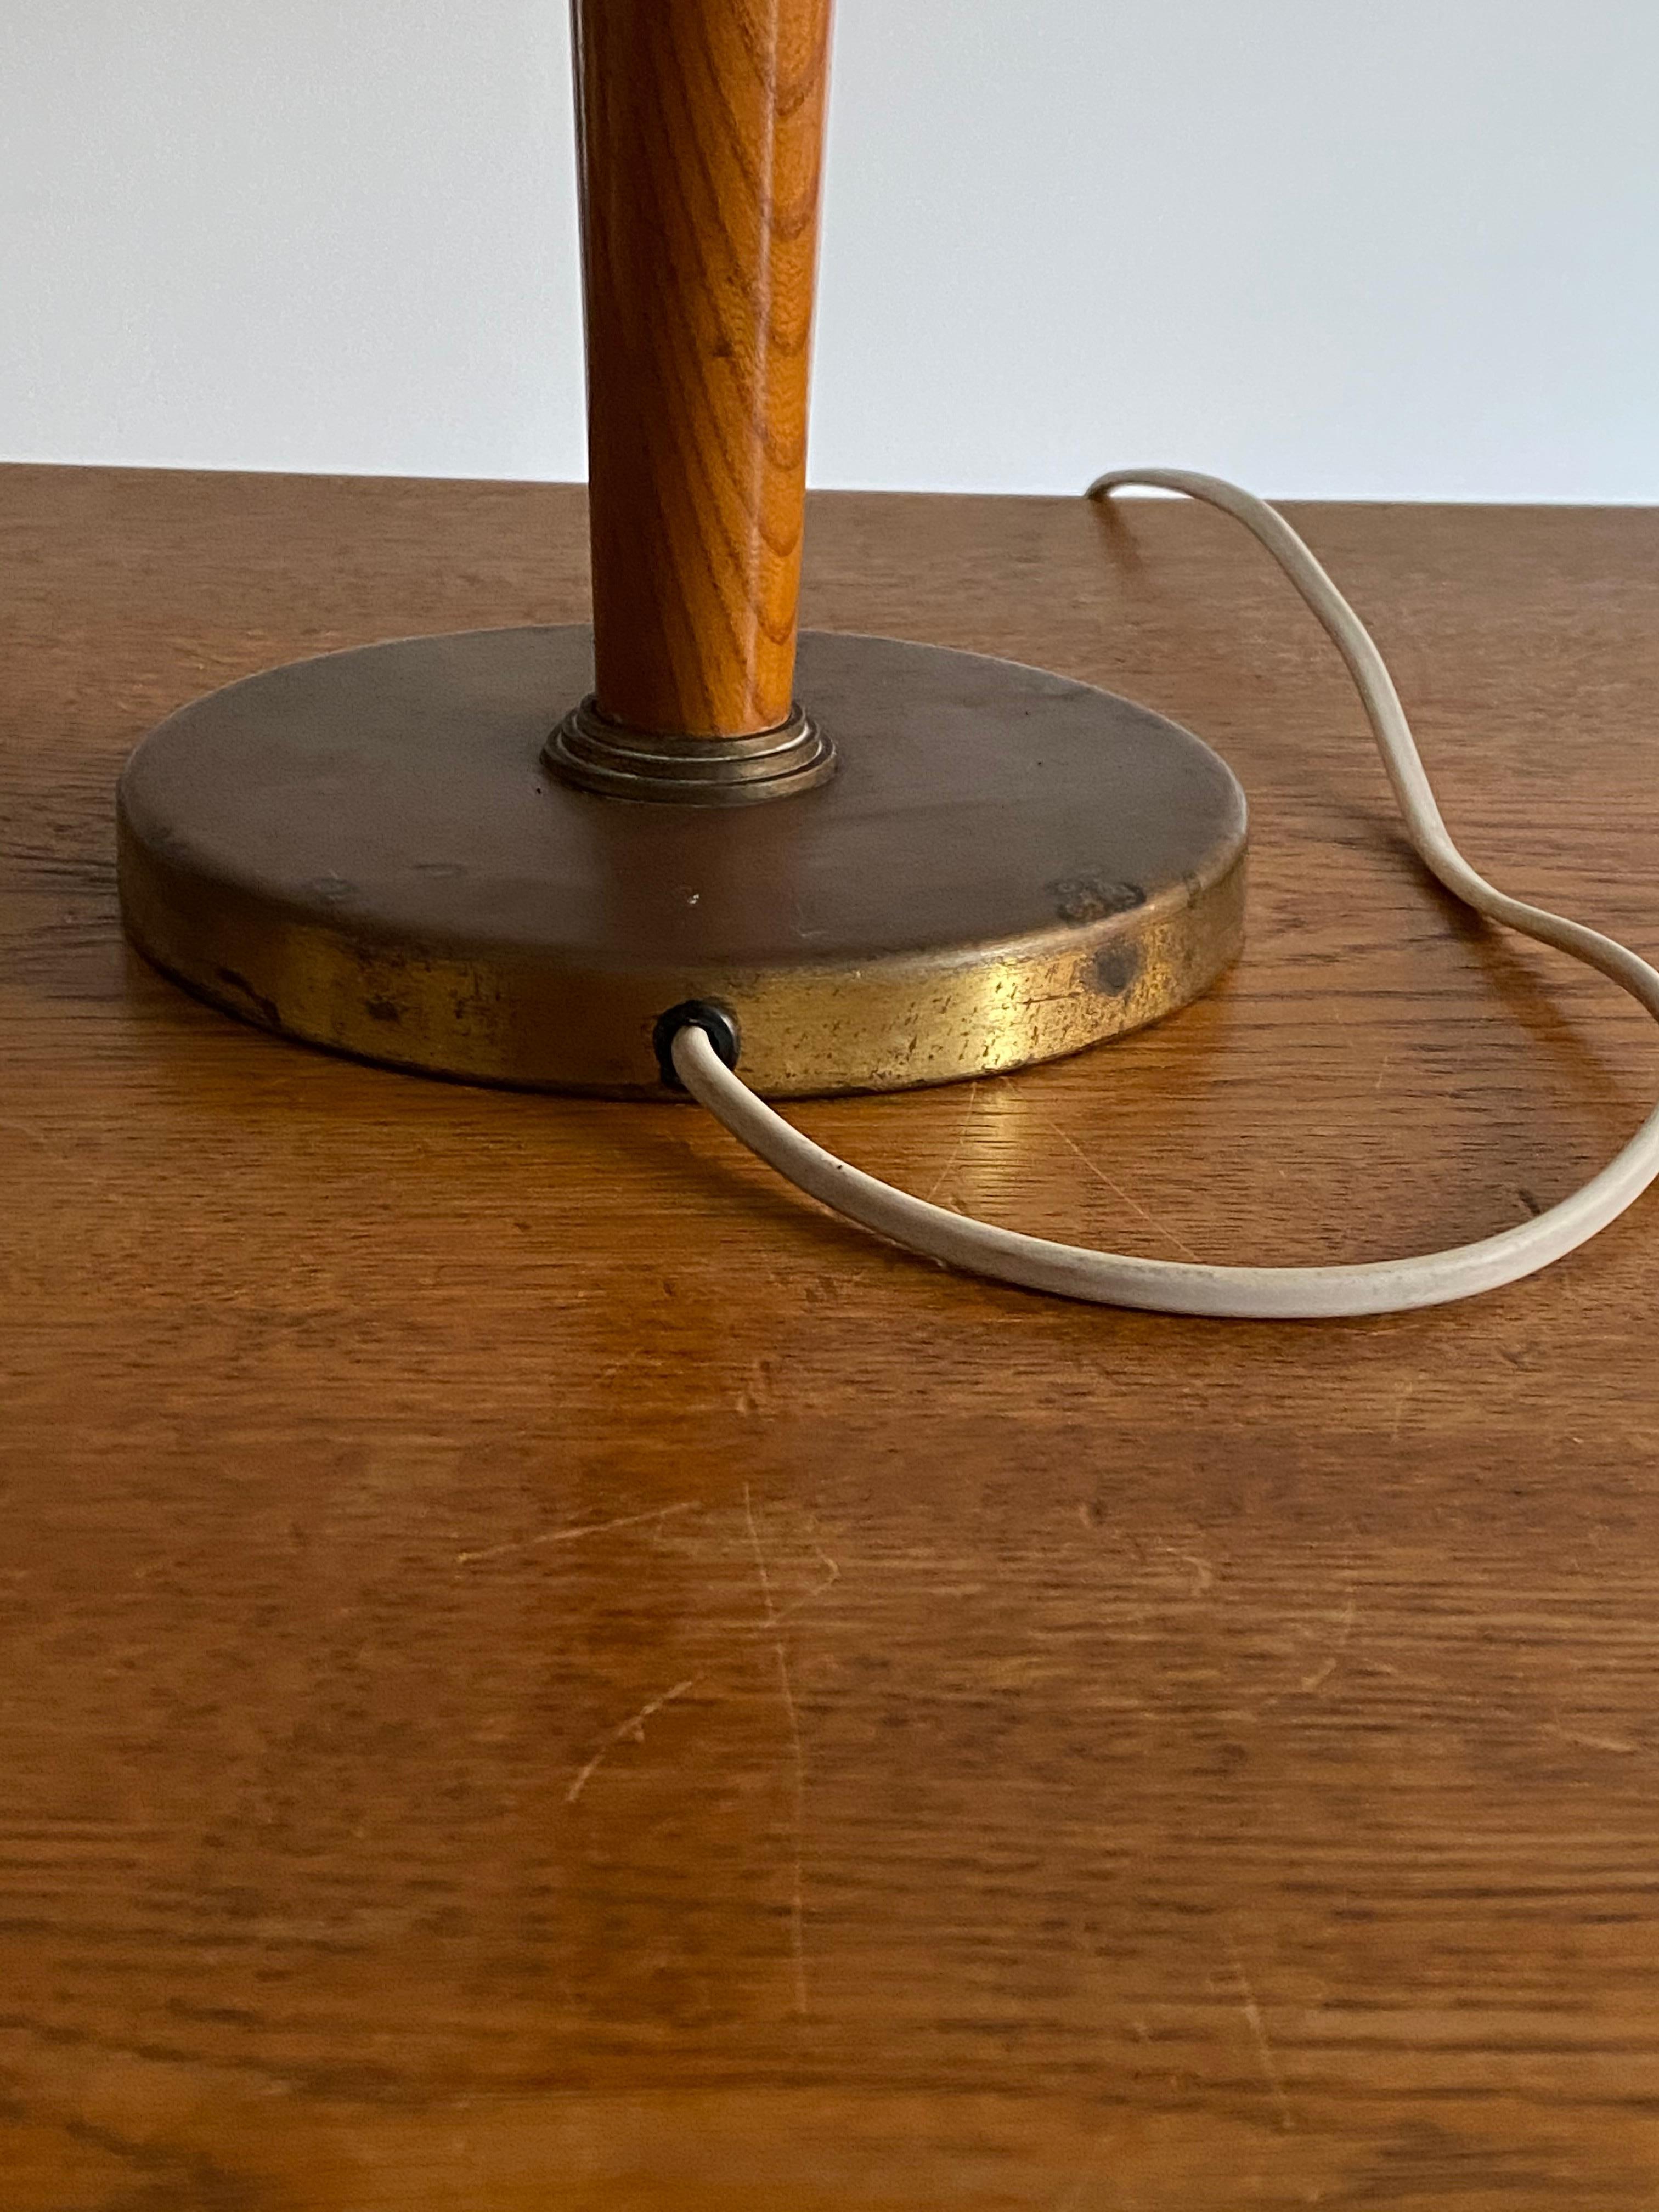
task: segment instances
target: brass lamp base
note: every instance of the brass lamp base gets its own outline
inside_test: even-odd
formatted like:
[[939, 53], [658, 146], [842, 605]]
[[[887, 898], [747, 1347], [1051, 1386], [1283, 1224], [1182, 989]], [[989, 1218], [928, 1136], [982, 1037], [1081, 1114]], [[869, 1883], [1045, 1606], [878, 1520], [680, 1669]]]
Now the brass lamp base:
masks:
[[987, 657], [886, 640], [813, 633], [801, 639], [797, 685], [837, 763], [830, 780], [767, 805], [692, 805], [599, 795], [550, 773], [542, 756], [556, 724], [592, 690], [592, 635], [583, 628], [480, 631], [378, 645], [270, 671], [182, 708], [143, 741], [122, 775], [118, 809], [120, 889], [126, 930], [155, 965], [236, 1016], [301, 1040], [397, 1066], [483, 1082], [608, 1094], [666, 1096], [653, 1037], [659, 1016], [686, 1000], [714, 1000], [736, 1018], [745, 1080], [773, 1097], [906, 1088], [1006, 1070], [1073, 1051], [1152, 1021], [1196, 997], [1234, 957], [1242, 939], [1246, 807], [1231, 771], [1199, 740], [1151, 712], [1086, 685]]

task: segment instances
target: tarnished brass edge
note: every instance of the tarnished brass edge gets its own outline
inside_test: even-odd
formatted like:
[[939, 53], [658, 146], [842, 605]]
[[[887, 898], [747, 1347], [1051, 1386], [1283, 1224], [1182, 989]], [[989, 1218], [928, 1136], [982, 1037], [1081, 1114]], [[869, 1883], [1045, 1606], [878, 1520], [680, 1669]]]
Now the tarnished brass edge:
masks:
[[146, 958], [193, 994], [255, 1025], [380, 1065], [494, 1085], [623, 1097], [665, 1097], [650, 1038], [663, 1006], [691, 997], [730, 1003], [744, 1025], [745, 1079], [776, 1098], [921, 1087], [1001, 1072], [1069, 1054], [1160, 1019], [1200, 994], [1236, 957], [1243, 939], [1244, 837], [1212, 877], [1170, 887], [1144, 906], [996, 945], [884, 957], [861, 965], [568, 967], [550, 953], [490, 947], [464, 956], [375, 942], [216, 883], [210, 896], [136, 836], [122, 809], [118, 819], [118, 870], [125, 926]]

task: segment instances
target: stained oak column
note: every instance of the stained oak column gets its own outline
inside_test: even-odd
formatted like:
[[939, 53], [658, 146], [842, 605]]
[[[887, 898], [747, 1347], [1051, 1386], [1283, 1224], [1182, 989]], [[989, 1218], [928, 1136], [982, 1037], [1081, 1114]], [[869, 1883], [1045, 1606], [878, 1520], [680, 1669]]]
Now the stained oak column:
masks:
[[642, 732], [733, 738], [772, 729], [789, 717], [793, 683], [823, 136], [832, 0], [574, 0], [587, 349], [597, 700], [605, 716]]

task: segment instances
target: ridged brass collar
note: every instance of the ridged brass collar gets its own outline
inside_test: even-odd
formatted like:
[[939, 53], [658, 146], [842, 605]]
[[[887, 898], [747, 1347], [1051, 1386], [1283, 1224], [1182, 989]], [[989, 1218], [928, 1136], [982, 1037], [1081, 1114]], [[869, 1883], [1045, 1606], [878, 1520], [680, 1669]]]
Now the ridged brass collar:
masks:
[[835, 750], [828, 737], [798, 705], [784, 725], [754, 735], [732, 738], [668, 736], [631, 730], [605, 715], [590, 696], [558, 723], [544, 751], [545, 765], [566, 781], [608, 796], [703, 805], [743, 805], [797, 794], [823, 784], [835, 771]]

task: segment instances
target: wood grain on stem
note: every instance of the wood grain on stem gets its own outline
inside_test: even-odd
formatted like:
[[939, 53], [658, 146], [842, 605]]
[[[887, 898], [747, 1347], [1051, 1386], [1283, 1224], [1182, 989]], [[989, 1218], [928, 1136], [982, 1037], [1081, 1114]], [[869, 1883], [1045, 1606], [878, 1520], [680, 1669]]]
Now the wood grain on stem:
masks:
[[575, 0], [586, 314], [598, 700], [607, 715], [640, 730], [715, 736], [750, 734], [782, 724], [791, 711], [801, 552], [810, 360], [830, 0]]

